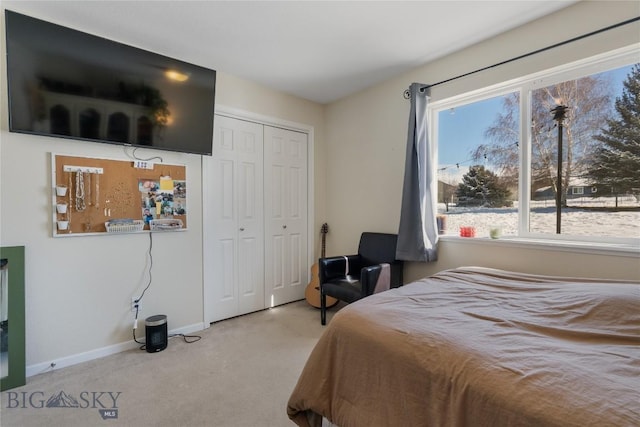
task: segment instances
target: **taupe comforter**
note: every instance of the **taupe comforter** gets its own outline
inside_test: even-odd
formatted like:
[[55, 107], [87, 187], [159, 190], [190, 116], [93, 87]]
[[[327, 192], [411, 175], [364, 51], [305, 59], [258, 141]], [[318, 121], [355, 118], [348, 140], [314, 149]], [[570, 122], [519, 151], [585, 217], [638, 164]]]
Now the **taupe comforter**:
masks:
[[476, 267], [468, 267], [446, 271], [401, 287], [368, 297], [344, 308], [334, 316], [309, 358], [288, 403], [288, 416], [300, 426], [319, 425], [322, 415], [340, 427], [361, 426], [563, 426], [640, 426], [640, 282], [629, 282], [537, 276]]

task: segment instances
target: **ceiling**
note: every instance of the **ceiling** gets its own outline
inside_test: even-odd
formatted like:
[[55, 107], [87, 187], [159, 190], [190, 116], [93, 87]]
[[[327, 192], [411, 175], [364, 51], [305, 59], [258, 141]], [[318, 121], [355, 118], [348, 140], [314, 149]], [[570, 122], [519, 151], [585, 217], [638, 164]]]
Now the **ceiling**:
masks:
[[147, 1], [3, 1], [5, 8], [230, 74], [303, 98], [321, 103], [328, 103], [405, 72], [411, 69], [573, 4], [576, 0], [566, 1], [486, 1]]

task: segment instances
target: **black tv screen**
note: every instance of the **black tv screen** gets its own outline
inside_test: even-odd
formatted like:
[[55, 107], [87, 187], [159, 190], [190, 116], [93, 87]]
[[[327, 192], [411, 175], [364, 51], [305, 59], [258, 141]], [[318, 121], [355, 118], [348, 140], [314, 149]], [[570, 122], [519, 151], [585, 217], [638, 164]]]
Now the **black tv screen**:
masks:
[[10, 131], [166, 150], [211, 155], [212, 149], [216, 71], [195, 65], [6, 10], [5, 15], [7, 51], [7, 66]]

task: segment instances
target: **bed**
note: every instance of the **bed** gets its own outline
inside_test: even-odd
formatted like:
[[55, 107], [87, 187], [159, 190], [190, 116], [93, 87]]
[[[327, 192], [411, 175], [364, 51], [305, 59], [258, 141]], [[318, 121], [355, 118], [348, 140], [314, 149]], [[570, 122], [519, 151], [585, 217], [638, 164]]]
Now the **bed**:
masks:
[[478, 267], [466, 267], [443, 271], [433, 276], [358, 301], [345, 307], [334, 315], [309, 357], [288, 402], [288, 417], [300, 426], [319, 426], [328, 421], [340, 427], [363, 426], [537, 426], [640, 426], [640, 282], [542, 276]]

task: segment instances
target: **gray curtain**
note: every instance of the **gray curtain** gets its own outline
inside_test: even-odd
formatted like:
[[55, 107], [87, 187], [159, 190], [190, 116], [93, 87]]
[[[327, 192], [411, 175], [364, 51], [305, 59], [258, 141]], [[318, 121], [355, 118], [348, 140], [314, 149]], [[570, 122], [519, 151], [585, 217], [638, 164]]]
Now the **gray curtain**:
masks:
[[428, 98], [426, 91], [419, 91], [424, 84], [413, 83], [409, 88], [411, 104], [408, 126], [408, 133], [406, 157], [403, 192], [400, 221], [397, 244], [396, 257], [400, 260], [429, 262], [437, 260], [437, 245], [438, 237], [435, 214], [437, 185], [433, 186], [433, 179], [437, 179], [434, 172], [437, 165], [436, 159], [431, 158], [433, 151], [428, 136], [427, 118], [426, 113]]

